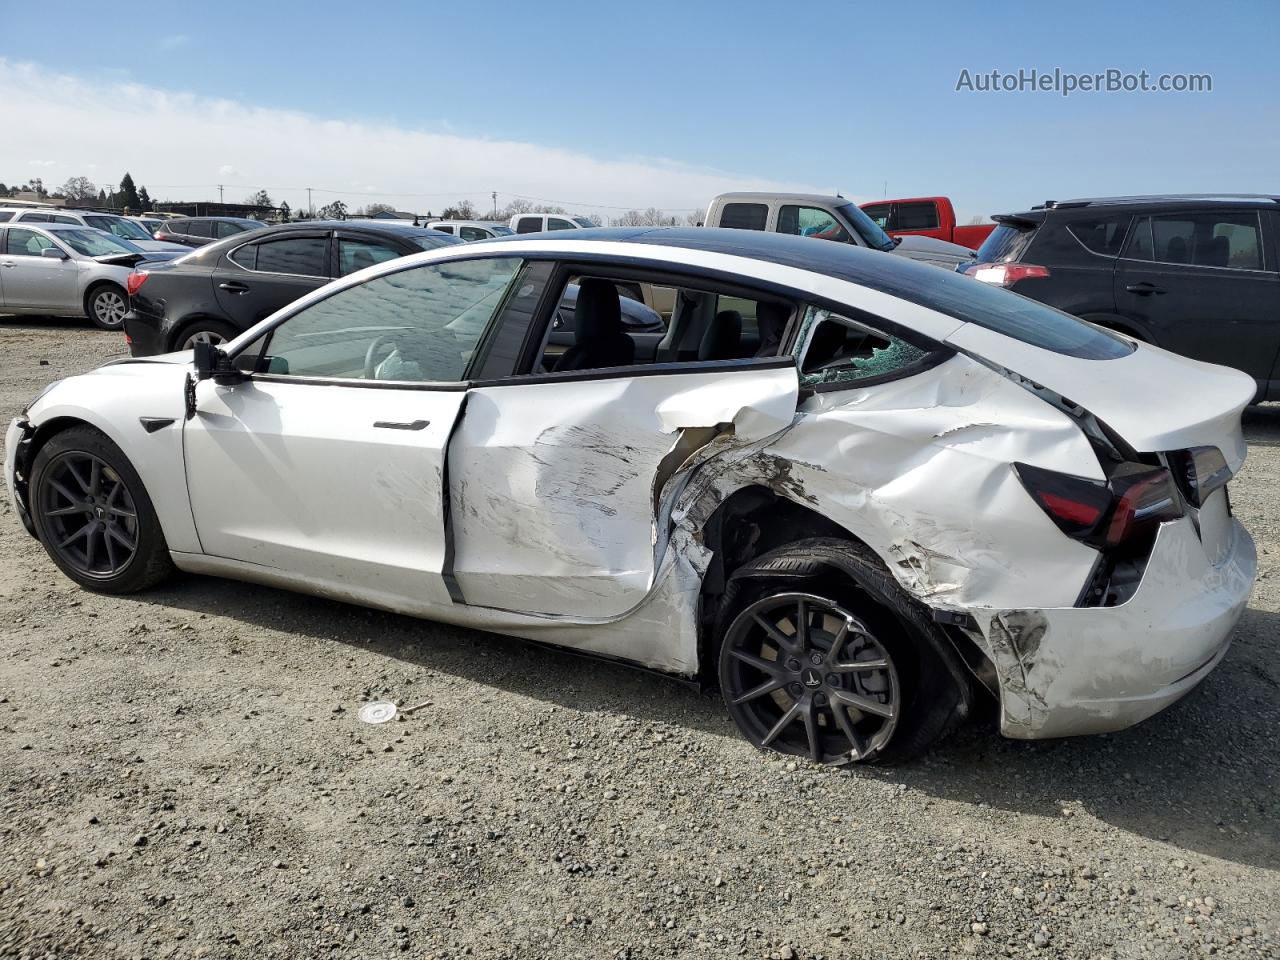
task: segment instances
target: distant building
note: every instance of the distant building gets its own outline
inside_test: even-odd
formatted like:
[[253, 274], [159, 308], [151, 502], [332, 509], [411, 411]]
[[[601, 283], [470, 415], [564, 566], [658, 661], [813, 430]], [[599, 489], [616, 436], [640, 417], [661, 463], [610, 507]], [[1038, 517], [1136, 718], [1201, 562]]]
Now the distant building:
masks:
[[274, 218], [279, 212], [275, 207], [251, 204], [196, 201], [192, 202], [153, 202], [154, 211], [171, 213], [191, 217], [221, 216], [262, 219]]

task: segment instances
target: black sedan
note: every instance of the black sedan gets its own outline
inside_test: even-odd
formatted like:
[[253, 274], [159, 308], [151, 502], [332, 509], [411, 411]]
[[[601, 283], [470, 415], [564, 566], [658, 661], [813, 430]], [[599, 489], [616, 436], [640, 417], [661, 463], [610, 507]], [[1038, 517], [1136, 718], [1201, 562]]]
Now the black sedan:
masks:
[[148, 356], [191, 348], [197, 342], [223, 343], [287, 304], [322, 285], [373, 264], [448, 244], [462, 243], [461, 239], [425, 228], [393, 224], [309, 221], [257, 230], [209, 244], [173, 262], [136, 271], [127, 280], [130, 308], [125, 317], [125, 332], [133, 357]]

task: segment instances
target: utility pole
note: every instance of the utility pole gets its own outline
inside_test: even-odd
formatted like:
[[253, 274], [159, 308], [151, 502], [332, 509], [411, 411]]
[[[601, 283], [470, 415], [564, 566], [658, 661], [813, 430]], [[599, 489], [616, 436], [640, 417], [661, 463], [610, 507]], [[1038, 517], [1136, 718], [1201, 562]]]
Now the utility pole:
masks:
[[308, 187], [307, 189], [308, 197], [308, 208], [309, 216], [314, 219], [314, 207], [312, 201], [312, 188]]
[[220, 184], [218, 186], [219, 191], [220, 203], [223, 203], [224, 196], [223, 193], [224, 189], [224, 185]]
[[493, 202], [493, 218], [496, 222], [497, 218], [497, 200], [496, 202], [497, 194], [495, 190], [491, 195]]

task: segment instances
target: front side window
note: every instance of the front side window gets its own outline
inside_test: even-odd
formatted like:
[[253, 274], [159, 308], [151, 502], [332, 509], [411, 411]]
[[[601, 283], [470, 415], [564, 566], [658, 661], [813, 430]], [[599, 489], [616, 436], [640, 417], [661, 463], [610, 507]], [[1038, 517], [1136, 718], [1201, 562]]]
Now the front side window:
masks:
[[896, 229], [891, 223], [892, 215], [892, 204], [886, 203], [868, 205], [862, 208], [865, 214], [878, 226], [884, 230]]
[[490, 237], [489, 232], [483, 228], [467, 226], [463, 226], [459, 228], [459, 236], [465, 241], [474, 241], [486, 239]]
[[241, 232], [244, 232], [246, 228], [241, 224], [227, 221], [213, 221], [214, 233], [217, 238], [223, 238], [235, 235]]
[[804, 314], [798, 339], [801, 381], [808, 386], [828, 384], [847, 384], [851, 386], [900, 373], [919, 364], [932, 352], [894, 336], [888, 335], [857, 321], [822, 308], [809, 307]]
[[204, 238], [213, 238], [213, 233], [211, 221], [205, 220], [192, 220], [187, 223], [184, 233], [190, 236]]
[[852, 239], [849, 233], [832, 212], [821, 208], [795, 205], [785, 205], [780, 208], [778, 216], [777, 232], [847, 243]]
[[431, 227], [431, 228], [451, 235], [454, 234], [454, 226], [447, 224], [441, 224]]
[[371, 241], [348, 238], [339, 238], [339, 275], [344, 276], [373, 265], [399, 257], [400, 253], [391, 247]]
[[57, 249], [57, 245], [48, 237], [36, 231], [17, 227], [8, 227], [5, 245], [5, 254], [13, 256], [41, 256], [44, 249]]
[[44, 213], [23, 213], [18, 219], [23, 222], [41, 222], [45, 223], [50, 222], [52, 218], [50, 214]]
[[724, 205], [721, 212], [719, 226], [734, 229], [764, 230], [767, 222], [768, 208], [767, 204], [753, 203], [729, 203]]
[[248, 257], [254, 257], [254, 265], [248, 268], [261, 272], [316, 277], [327, 276], [325, 264], [327, 241], [325, 237], [289, 237], [275, 240], [266, 240], [250, 245], [252, 253], [246, 252], [246, 257], [237, 256], [236, 261], [244, 266]]
[[1067, 225], [1067, 231], [1088, 250], [1093, 253], [1115, 258], [1119, 253], [1125, 237], [1130, 218], [1127, 214], [1118, 216], [1098, 217], [1078, 220]]
[[516, 232], [520, 234], [539, 232], [543, 229], [542, 224], [542, 216], [522, 216], [517, 222]]
[[547, 229], [552, 230], [574, 229], [575, 225], [570, 221], [566, 219], [555, 217], [549, 217]]
[[50, 219], [51, 222], [74, 225], [81, 225], [80, 221], [74, 217], [63, 215], [51, 215]]
[[515, 258], [496, 258], [423, 265], [376, 278], [339, 292], [298, 312], [273, 330], [257, 369], [277, 375], [408, 382], [453, 382], [462, 379], [491, 319], [501, 306], [522, 261]]
[[938, 229], [940, 225], [936, 204], [930, 202], [898, 203], [895, 229], [907, 231], [914, 230], [927, 230]]

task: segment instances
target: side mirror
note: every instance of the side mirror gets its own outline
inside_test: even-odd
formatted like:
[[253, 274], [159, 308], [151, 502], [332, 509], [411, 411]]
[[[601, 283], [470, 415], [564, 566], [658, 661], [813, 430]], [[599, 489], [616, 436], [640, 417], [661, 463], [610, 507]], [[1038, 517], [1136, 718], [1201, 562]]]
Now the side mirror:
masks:
[[42, 249], [41, 256], [48, 259], [65, 260], [69, 259], [68, 255], [61, 249], [54, 247], [47, 247]]
[[[213, 376], [217, 368], [221, 353], [215, 344], [203, 341], [197, 341], [193, 346], [195, 373], [197, 381], [209, 379]], [[225, 360], [225, 355], [222, 355], [221, 359]]]

